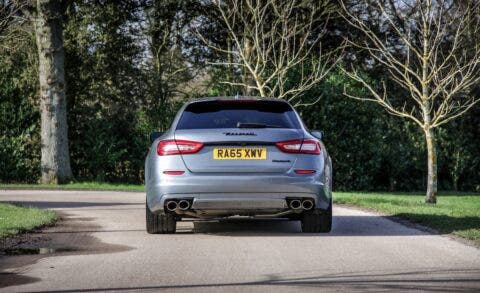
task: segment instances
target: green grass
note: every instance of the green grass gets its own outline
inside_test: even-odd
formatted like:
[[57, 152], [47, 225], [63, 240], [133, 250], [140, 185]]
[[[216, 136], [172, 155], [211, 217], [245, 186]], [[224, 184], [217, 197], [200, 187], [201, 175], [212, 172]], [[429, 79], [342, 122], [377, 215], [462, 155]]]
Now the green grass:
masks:
[[124, 184], [120, 184], [99, 182], [75, 182], [71, 183], [59, 185], [39, 184], [4, 184], [0, 183], [0, 189], [43, 189], [66, 190], [104, 190], [127, 191], [135, 191], [142, 192], [145, 190], [143, 185]]
[[365, 208], [381, 212], [381, 213], [406, 219], [412, 222], [420, 224], [434, 229], [443, 234], [450, 234], [473, 240], [476, 244], [480, 244], [480, 194], [459, 194], [449, 193], [438, 196], [436, 205], [429, 205], [424, 203], [424, 195], [418, 194], [411, 194], [401, 193], [397, 194], [387, 193], [364, 193], [334, 192], [334, 202], [340, 204], [346, 204]]
[[28, 231], [38, 227], [52, 223], [57, 219], [57, 215], [52, 211], [41, 210], [34, 208], [22, 207], [14, 205], [0, 203], [0, 239], [20, 233]]

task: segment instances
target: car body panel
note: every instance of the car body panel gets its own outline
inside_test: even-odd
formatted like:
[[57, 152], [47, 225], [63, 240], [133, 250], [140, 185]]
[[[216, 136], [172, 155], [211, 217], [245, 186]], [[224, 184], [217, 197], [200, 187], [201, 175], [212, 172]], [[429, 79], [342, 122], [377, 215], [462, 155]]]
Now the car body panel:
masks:
[[[279, 213], [288, 209], [287, 199], [296, 198], [305, 198], [312, 199], [316, 209], [327, 209], [331, 202], [331, 192], [332, 172], [331, 161], [324, 144], [320, 141], [320, 155], [286, 153], [279, 150], [275, 144], [276, 142], [297, 139], [315, 139], [301, 123], [301, 129], [254, 128], [192, 129], [175, 130], [183, 111], [189, 104], [215, 100], [231, 100], [236, 98], [227, 97], [194, 100], [185, 104], [175, 118], [170, 129], [153, 142], [145, 162], [145, 178], [148, 208], [155, 213], [166, 213], [165, 204], [170, 199], [188, 199], [192, 201], [192, 207], [189, 216], [210, 217], [241, 215], [253, 216]], [[212, 151], [214, 147], [237, 147], [261, 147], [267, 149], [267, 160], [213, 160]], [[198, 153], [192, 154], [158, 156], [156, 148], [159, 142], [168, 139], [177, 139], [204, 142], [203, 148]], [[314, 174], [298, 174], [294, 172], [299, 169], [316, 170]], [[163, 172], [173, 170], [185, 172], [180, 175], [168, 175]], [[255, 135], [228, 135], [232, 133], [252, 133]], [[274, 99], [266, 99], [254, 98], [264, 101], [279, 101]], [[300, 117], [295, 113], [300, 121]]]
[[[195, 130], [175, 130], [174, 135], [175, 139], [185, 139], [203, 142], [205, 145], [199, 152], [193, 155], [182, 155], [182, 158], [187, 168], [193, 173], [202, 172], [240, 172], [263, 173], [267, 172], [278, 173], [283, 173], [288, 171], [292, 166], [296, 160], [296, 156], [292, 154], [282, 152], [276, 147], [275, 143], [279, 141], [303, 138], [302, 132], [298, 130], [288, 129], [232, 129], [228, 128], [215, 131], [209, 129]], [[259, 148], [266, 149], [267, 155], [266, 160], [213, 160], [213, 148]]]

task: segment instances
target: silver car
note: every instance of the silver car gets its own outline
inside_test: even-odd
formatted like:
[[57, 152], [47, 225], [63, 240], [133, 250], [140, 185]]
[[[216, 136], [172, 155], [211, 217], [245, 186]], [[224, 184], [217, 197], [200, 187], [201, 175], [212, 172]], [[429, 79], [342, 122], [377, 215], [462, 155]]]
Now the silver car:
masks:
[[169, 130], [164, 133], [151, 133], [152, 144], [145, 163], [146, 203], [146, 225], [148, 233], [175, 233], [177, 222], [185, 218], [214, 219], [241, 216], [260, 218], [285, 218], [302, 221], [302, 232], [330, 232], [332, 220], [332, 171], [331, 160], [321, 139], [321, 132], [309, 132], [292, 106], [283, 100], [236, 96], [198, 99], [186, 103], [177, 114]]

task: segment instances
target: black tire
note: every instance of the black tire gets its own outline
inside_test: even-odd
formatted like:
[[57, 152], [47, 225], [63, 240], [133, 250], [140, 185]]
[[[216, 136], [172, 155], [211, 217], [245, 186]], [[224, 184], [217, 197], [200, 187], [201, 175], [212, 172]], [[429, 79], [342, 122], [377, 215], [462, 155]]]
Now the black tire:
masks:
[[307, 233], [327, 233], [331, 231], [332, 223], [332, 204], [331, 201], [327, 210], [316, 210], [309, 212], [304, 213], [301, 221], [302, 227], [302, 232]]
[[166, 234], [175, 233], [176, 229], [176, 220], [174, 214], [155, 214], [151, 212], [146, 204], [146, 229], [149, 234]]

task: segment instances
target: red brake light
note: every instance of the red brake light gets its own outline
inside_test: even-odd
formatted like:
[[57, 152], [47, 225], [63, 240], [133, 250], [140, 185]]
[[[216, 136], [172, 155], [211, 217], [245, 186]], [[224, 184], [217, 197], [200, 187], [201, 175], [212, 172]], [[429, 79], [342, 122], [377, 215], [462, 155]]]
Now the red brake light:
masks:
[[294, 140], [279, 142], [276, 144], [279, 149], [284, 152], [289, 153], [312, 154], [319, 155], [321, 150], [320, 145], [320, 144], [317, 140], [311, 139], [307, 139], [303, 140]]
[[282, 151], [288, 153], [298, 153], [300, 149], [302, 144], [302, 140], [288, 140], [290, 141], [285, 141], [276, 143], [277, 147]]
[[225, 100], [218, 100], [218, 102], [225, 103], [252, 103], [259, 102], [259, 100], [257, 99], [229, 99]]
[[297, 169], [293, 171], [297, 174], [299, 174], [303, 175], [308, 174], [312, 174], [316, 173], [316, 170], [311, 170], [301, 169]]
[[203, 143], [199, 142], [183, 140], [175, 140], [164, 140], [159, 142], [157, 146], [157, 154], [160, 156], [168, 155], [185, 154], [192, 154], [197, 152], [203, 147]]
[[169, 175], [182, 175], [186, 172], [184, 171], [163, 171], [164, 174]]

